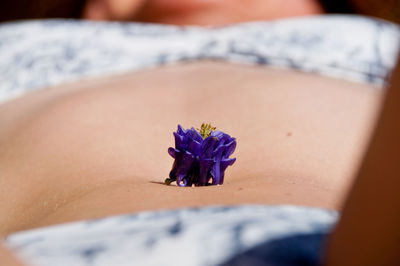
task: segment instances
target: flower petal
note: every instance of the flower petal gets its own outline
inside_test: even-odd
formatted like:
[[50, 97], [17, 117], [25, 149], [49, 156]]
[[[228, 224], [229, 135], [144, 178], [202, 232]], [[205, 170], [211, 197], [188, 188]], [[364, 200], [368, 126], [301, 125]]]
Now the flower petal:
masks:
[[173, 134], [175, 138], [175, 147], [176, 149], [180, 149], [182, 150], [187, 148], [188, 142], [187, 138], [184, 136], [180, 135], [176, 132], [173, 133]]
[[178, 123], [178, 128], [176, 133], [180, 135], [186, 135], [187, 133], [187, 131], [183, 129], [183, 127], [179, 124]]
[[214, 162], [213, 159], [200, 159], [199, 162], [199, 180], [197, 184], [197, 185], [201, 186], [206, 184], [208, 181], [208, 174]]
[[178, 186], [183, 187], [185, 187], [187, 184], [187, 180], [183, 178], [185, 177], [182, 175], [180, 175], [177, 179], [176, 181]]
[[168, 149], [168, 153], [169, 153], [171, 157], [176, 158], [175, 153], [178, 152], [179, 152], [179, 151], [172, 147], [171, 147], [169, 148]]
[[190, 153], [186, 151], [181, 153], [180, 152], [180, 156], [177, 156], [177, 175], [186, 175], [189, 171], [192, 165], [195, 160], [195, 157]]
[[215, 159], [213, 160], [221, 160], [222, 156], [222, 155], [225, 151], [227, 147], [226, 145], [220, 145], [222, 146], [218, 146], [212, 153], [212, 157]]
[[225, 133], [221, 131], [216, 130], [211, 132], [211, 137], [218, 137], [216, 138], [220, 139], [225, 135], [226, 135]]
[[212, 185], [216, 185], [220, 184], [220, 179], [221, 175], [220, 168], [220, 161], [214, 161], [213, 167], [212, 168], [210, 172], [211, 175], [213, 180], [212, 181]]
[[188, 151], [194, 155], [197, 156], [201, 155], [200, 154], [201, 148], [201, 144], [198, 142], [193, 140], [193, 141], [190, 142], [188, 147]]
[[187, 131], [187, 133], [188, 137], [198, 142], [202, 142], [203, 140], [203, 139], [199, 132], [192, 127], [191, 129]]
[[236, 146], [237, 144], [235, 139], [233, 137], [233, 141], [232, 141], [224, 146], [226, 146], [226, 148], [223, 154], [223, 158], [227, 158], [231, 155], [232, 155], [236, 148]]
[[214, 137], [210, 136], [203, 140], [202, 144], [201, 145], [201, 151], [200, 156], [203, 158], [211, 158], [214, 147], [218, 140]]

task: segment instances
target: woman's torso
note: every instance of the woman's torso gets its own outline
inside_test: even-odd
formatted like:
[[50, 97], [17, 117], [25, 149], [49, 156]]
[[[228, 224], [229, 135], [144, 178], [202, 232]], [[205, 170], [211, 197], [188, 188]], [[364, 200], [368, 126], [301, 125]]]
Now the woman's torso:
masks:
[[[75, 220], [100, 217], [113, 214], [172, 208], [221, 204], [225, 205], [247, 203], [307, 205], [335, 209], [339, 206], [361, 157], [381, 98], [381, 92], [372, 86], [292, 71], [205, 61], [165, 67], [119, 76], [71, 84], [30, 94], [0, 106], [0, 180], [2, 192], [0, 202], [1, 216], [0, 227], [3, 234], [18, 230]], [[238, 145], [234, 155], [237, 159], [236, 164], [227, 169], [224, 185], [215, 187], [183, 188], [163, 185], [172, 164], [166, 149], [174, 144], [172, 134], [178, 123], [186, 127], [197, 127], [203, 122], [209, 122], [238, 139]]]

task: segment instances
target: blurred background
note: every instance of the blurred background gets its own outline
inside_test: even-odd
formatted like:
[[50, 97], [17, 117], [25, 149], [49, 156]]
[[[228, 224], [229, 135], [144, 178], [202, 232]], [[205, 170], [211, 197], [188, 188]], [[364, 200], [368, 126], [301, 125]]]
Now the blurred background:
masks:
[[[58, 18], [82, 18], [89, 1], [94, 2], [115, 2], [111, 3], [118, 9], [118, 5], [121, 5], [120, 11], [128, 1], [144, 1], [142, 0], [54, 0], [3, 0], [0, 10], [0, 22], [29, 19]], [[319, 3], [324, 13], [355, 14], [361, 14], [384, 19], [398, 23], [400, 23], [400, 0], [347, 0], [315, 0]], [[111, 20], [126, 20], [133, 21], [160, 22], [158, 21], [152, 21], [151, 14], [144, 16], [126, 16], [126, 9], [124, 16], [113, 16], [104, 19]], [[246, 2], [242, 1], [242, 3], [250, 3], [255, 1], [250, 1]], [[298, 0], [293, 0], [294, 4]]]

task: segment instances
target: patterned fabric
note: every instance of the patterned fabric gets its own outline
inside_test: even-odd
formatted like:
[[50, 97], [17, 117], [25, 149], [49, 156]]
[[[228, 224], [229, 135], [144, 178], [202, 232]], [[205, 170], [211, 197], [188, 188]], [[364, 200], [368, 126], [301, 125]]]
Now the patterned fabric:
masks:
[[235, 207], [213, 207], [155, 212], [145, 212], [133, 215], [125, 215], [97, 220], [74, 223], [14, 234], [7, 239], [8, 246], [15, 248], [21, 256], [34, 266], [84, 266], [95, 265], [99, 266], [162, 265], [180, 265], [184, 266], [207, 265], [314, 265], [318, 264], [320, 251], [323, 247], [323, 240], [338, 215], [334, 212], [318, 209], [289, 206], [239, 206]]
[[290, 19], [271, 22], [254, 22], [219, 28], [179, 27], [150, 24], [90, 22], [67, 20], [54, 20], [3, 24], [0, 28], [0, 103], [29, 91], [83, 78], [127, 72], [164, 64], [190, 60], [211, 59], [289, 68], [363, 82], [382, 86], [394, 64], [399, 45], [400, 31], [398, 27], [387, 22], [354, 16], [317, 16], [313, 17]]
[[[131, 23], [114, 23], [55, 20], [3, 24], [0, 28], [0, 103], [22, 94], [45, 87], [84, 78], [127, 72], [170, 63], [207, 59], [228, 61], [293, 69], [382, 86], [393, 68], [399, 47], [400, 33], [399, 27], [384, 21], [352, 16], [317, 16], [313, 17], [290, 19], [272, 22], [253, 22], [218, 28], [181, 27]], [[234, 207], [213, 207], [156, 212], [145, 212], [133, 215], [118, 216], [92, 221], [85, 221], [17, 233], [9, 236], [5, 243], [34, 266], [145, 265], [300, 265], [318, 265], [324, 239], [337, 218], [337, 214], [327, 210], [289, 206], [238, 206]]]

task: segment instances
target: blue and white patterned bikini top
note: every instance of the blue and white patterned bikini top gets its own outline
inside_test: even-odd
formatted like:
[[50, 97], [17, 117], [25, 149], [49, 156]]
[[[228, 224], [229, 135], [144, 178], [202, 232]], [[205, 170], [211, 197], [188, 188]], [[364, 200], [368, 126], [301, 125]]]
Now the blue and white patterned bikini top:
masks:
[[316, 16], [312, 17], [289, 19], [271, 22], [253, 22], [218, 28], [182, 27], [157, 25], [153, 24], [89, 22], [69, 20], [53, 20], [3, 24], [0, 28], [0, 102], [10, 99], [25, 92], [78, 79], [126, 72], [181, 61], [192, 61], [204, 59], [219, 60], [288, 68], [369, 83], [382, 86], [395, 63], [400, 39], [399, 27], [388, 22], [355, 16]]

